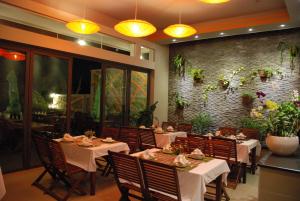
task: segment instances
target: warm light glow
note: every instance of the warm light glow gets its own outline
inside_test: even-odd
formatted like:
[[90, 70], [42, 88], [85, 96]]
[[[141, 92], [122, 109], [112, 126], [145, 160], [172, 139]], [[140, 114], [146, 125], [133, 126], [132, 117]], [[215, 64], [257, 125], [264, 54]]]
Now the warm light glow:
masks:
[[285, 27], [286, 25], [285, 24], [281, 24], [280, 27]]
[[21, 61], [25, 60], [25, 55], [19, 52], [7, 52], [3, 54], [6, 59], [16, 61]]
[[76, 33], [83, 34], [93, 34], [99, 31], [100, 29], [100, 27], [95, 23], [91, 21], [84, 19], [78, 19], [80, 20], [75, 20], [68, 23], [66, 25], [67, 28]]
[[83, 46], [87, 45], [86, 41], [81, 39], [80, 39], [76, 42], [81, 46]]
[[7, 53], [5, 49], [0, 48], [0, 56], [3, 56]]
[[197, 32], [196, 29], [191, 26], [183, 24], [174, 24], [169, 26], [163, 30], [165, 34], [166, 34], [172, 37], [179, 38], [183, 38], [188, 37], [195, 34]]
[[153, 34], [155, 31], [156, 33], [156, 28], [150, 23], [146, 21], [134, 19], [130, 19], [132, 20], [128, 20], [122, 21], [115, 25], [114, 29], [118, 32], [124, 35], [131, 37], [144, 37]]
[[199, 0], [202, 2], [210, 4], [217, 4], [229, 2], [231, 0]]

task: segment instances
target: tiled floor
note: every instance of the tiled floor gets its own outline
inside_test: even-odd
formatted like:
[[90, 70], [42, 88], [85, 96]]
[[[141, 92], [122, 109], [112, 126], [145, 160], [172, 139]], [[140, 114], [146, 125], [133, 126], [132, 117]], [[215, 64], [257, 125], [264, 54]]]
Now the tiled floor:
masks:
[[[4, 178], [7, 191], [6, 195], [2, 201], [53, 201], [54, 199], [47, 195], [43, 194], [43, 192], [37, 188], [31, 185], [32, 181], [36, 178], [43, 169], [41, 168], [36, 168], [34, 169], [28, 170], [7, 174], [4, 175]], [[120, 199], [120, 194], [112, 176], [106, 177], [101, 177], [99, 172], [97, 179], [97, 189], [96, 196], [89, 196], [91, 195], [82, 196], [72, 195], [69, 200], [80, 201], [116, 201]], [[227, 189], [230, 195], [231, 201], [257, 201], [258, 187], [258, 175], [252, 175], [248, 174], [247, 184], [239, 184], [236, 190]], [[84, 187], [88, 193], [89, 186], [87, 181]], [[61, 191], [60, 189], [57, 190]]]

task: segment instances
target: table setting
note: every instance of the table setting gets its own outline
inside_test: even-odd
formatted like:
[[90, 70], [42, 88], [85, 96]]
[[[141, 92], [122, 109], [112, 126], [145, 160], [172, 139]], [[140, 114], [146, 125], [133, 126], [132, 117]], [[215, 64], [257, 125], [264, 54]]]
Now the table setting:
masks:
[[155, 134], [156, 143], [159, 148], [163, 148], [165, 145], [170, 144], [175, 141], [175, 138], [178, 137], [187, 137], [187, 133], [182, 131], [176, 131], [172, 126], [168, 126], [166, 130], [165, 131], [160, 127], [158, 127], [154, 130]]

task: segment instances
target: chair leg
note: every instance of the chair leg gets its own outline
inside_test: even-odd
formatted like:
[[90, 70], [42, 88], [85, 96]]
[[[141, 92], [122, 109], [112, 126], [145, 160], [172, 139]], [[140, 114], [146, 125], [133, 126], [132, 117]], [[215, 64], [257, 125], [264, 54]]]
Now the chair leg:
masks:
[[45, 169], [39, 176], [32, 184], [33, 185], [39, 185], [39, 183], [41, 180], [45, 175], [48, 171]]
[[121, 193], [121, 196], [120, 201], [130, 201], [129, 196], [129, 190], [125, 188], [121, 188], [123, 189], [120, 189]]
[[230, 199], [230, 198], [223, 184], [222, 189], [223, 193], [226, 201], [229, 201]]

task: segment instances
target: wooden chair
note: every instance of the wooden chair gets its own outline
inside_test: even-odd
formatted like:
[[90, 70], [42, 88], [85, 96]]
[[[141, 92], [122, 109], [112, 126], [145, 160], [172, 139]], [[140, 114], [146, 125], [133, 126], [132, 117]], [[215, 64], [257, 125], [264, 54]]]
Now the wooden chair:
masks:
[[120, 128], [118, 127], [103, 127], [101, 132], [101, 136], [102, 138], [111, 137], [114, 139], [118, 139], [119, 138]]
[[[59, 143], [59, 142], [53, 140], [49, 143], [49, 147], [51, 154], [52, 162], [53, 166], [62, 173], [63, 173], [64, 179], [66, 179], [70, 185], [67, 192], [65, 196], [61, 198], [57, 196], [56, 199], [60, 201], [65, 201], [70, 197], [71, 193], [76, 193], [81, 195], [85, 195], [86, 193], [82, 190], [80, 186], [81, 182], [86, 178], [87, 172], [80, 168], [71, 164], [67, 163], [65, 157], [64, 153]], [[51, 189], [55, 187], [53, 186], [52, 185]]]
[[[139, 162], [137, 157], [135, 157], [128, 155], [120, 153], [109, 151], [108, 150], [109, 155], [109, 159], [113, 169], [114, 173], [114, 177], [122, 196], [120, 200], [129, 200], [128, 196], [141, 200], [143, 200], [144, 185], [143, 181], [140, 167]], [[141, 195], [139, 197], [137, 193]], [[134, 193], [130, 192], [133, 191]]]
[[213, 155], [211, 155], [215, 158], [226, 160], [229, 166], [231, 171], [228, 177], [230, 180], [230, 184], [228, 185], [234, 189], [235, 189], [241, 178], [242, 165], [237, 159], [237, 149], [236, 140], [227, 139], [221, 138], [213, 138], [212, 141], [213, 151]]
[[171, 166], [153, 161], [140, 159], [141, 167], [143, 174], [144, 181], [145, 187], [145, 195], [150, 198], [147, 200], [168, 201], [174, 201], [176, 200], [181, 201], [181, 195], [180, 191], [178, 178], [177, 171], [175, 166]]
[[192, 136], [190, 135], [187, 137], [188, 141], [188, 145], [189, 153], [190, 153], [196, 149], [200, 149], [205, 155], [208, 155], [206, 147], [208, 142], [208, 139], [204, 137], [200, 136], [194, 136], [196, 135]]
[[174, 146], [179, 147], [181, 150], [181, 152], [188, 153], [189, 153], [188, 138], [186, 137], [176, 137], [174, 142], [173, 145]]
[[120, 131], [119, 140], [120, 141], [127, 143], [130, 149], [130, 154], [135, 152], [138, 151], [139, 145], [138, 128], [125, 127], [121, 127]]
[[138, 136], [139, 134], [139, 140], [140, 146], [139, 146], [141, 150], [149, 149], [154, 148], [158, 147], [157, 146], [155, 136], [154, 130], [152, 129], [139, 129]]
[[240, 131], [242, 133], [246, 136], [247, 136], [248, 139], [254, 139], [259, 140], [259, 131], [258, 129], [246, 128], [241, 128]]
[[182, 123], [178, 125], [177, 128], [178, 131], [183, 131], [187, 133], [187, 134], [191, 134], [192, 132], [192, 124]]
[[227, 127], [220, 127], [219, 130], [220, 131], [222, 136], [236, 135], [237, 131], [237, 128]]
[[172, 126], [176, 131], [177, 127], [177, 124], [174, 122], [162, 122], [162, 128], [165, 132], [166, 131], [168, 126]]

